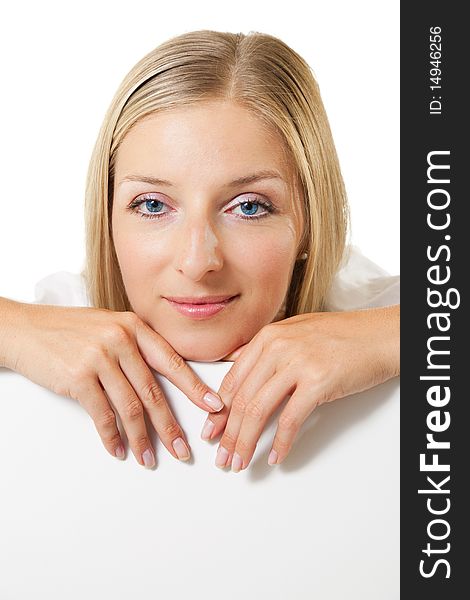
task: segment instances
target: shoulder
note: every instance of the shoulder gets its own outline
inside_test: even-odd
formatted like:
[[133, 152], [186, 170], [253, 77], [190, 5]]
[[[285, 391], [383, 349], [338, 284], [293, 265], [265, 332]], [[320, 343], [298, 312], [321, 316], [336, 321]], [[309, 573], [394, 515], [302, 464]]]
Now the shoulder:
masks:
[[400, 303], [400, 277], [391, 275], [375, 263], [362, 254], [359, 248], [355, 246], [348, 246], [341, 265], [337, 272], [327, 297], [326, 308], [330, 311], [339, 311], [378, 307], [396, 304]]
[[51, 274], [38, 281], [35, 286], [34, 303], [39, 304], [46, 304], [72, 306], [91, 306], [86, 291], [86, 284], [84, 276], [81, 274], [64, 271], [60, 271]]

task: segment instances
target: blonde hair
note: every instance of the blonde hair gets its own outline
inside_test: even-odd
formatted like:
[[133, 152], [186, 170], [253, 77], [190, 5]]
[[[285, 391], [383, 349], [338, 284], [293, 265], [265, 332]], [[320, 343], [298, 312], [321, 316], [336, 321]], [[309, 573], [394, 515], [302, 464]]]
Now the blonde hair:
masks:
[[303, 230], [298, 253], [307, 253], [307, 259], [295, 262], [286, 304], [286, 316], [324, 310], [326, 296], [344, 252], [348, 225], [348, 206], [338, 160], [327, 117], [316, 81], [308, 64], [284, 42], [270, 35], [254, 32], [247, 34], [204, 30], [187, 33], [170, 39], [147, 54], [132, 68], [119, 87], [104, 118], [92, 155], [87, 176], [85, 206], [86, 238], [86, 263], [84, 273], [92, 306], [118, 311], [131, 310], [123, 282], [112, 239], [111, 217], [116, 152], [131, 127], [144, 117], [156, 112], [208, 100], [222, 99], [236, 102], [253, 112], [281, 136], [293, 170], [295, 187], [299, 186], [302, 205]]

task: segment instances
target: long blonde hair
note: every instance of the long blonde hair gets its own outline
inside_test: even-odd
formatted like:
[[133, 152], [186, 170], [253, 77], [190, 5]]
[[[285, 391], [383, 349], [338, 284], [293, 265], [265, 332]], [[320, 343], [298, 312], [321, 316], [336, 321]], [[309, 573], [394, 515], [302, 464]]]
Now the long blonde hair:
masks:
[[151, 113], [208, 100], [221, 99], [237, 102], [254, 113], [281, 136], [302, 198], [303, 233], [299, 246], [299, 254], [307, 252], [307, 258], [295, 263], [286, 304], [286, 316], [324, 310], [326, 296], [344, 252], [348, 226], [348, 205], [338, 160], [327, 117], [316, 81], [308, 64], [286, 44], [274, 36], [255, 32], [247, 34], [203, 30], [187, 33], [170, 39], [147, 54], [134, 66], [121, 83], [104, 118], [91, 158], [87, 176], [85, 206], [86, 240], [86, 263], [84, 271], [91, 306], [118, 311], [131, 310], [123, 282], [112, 239], [111, 217], [116, 153], [123, 139], [132, 126]]

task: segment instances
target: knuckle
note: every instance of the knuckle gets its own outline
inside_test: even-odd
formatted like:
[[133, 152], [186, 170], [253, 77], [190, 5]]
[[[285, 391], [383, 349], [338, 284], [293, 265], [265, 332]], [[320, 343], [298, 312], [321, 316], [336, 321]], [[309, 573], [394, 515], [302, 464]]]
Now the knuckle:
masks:
[[172, 352], [169, 358], [168, 363], [169, 369], [172, 371], [179, 371], [184, 367], [185, 363], [184, 359], [175, 351], [173, 352]]
[[192, 383], [191, 387], [191, 391], [194, 396], [199, 398], [200, 397], [201, 398], [206, 394], [207, 390], [207, 385], [203, 384], [200, 380], [196, 378]]
[[60, 379], [55, 380], [51, 388], [54, 393], [68, 397], [69, 397], [77, 401], [81, 406], [85, 406], [82, 400], [87, 397], [82, 393], [83, 385], [85, 378], [75, 378], [75, 374], [68, 371], [67, 375]]
[[277, 333], [273, 333], [270, 337], [268, 341], [269, 345], [269, 348], [271, 352], [280, 353], [284, 353], [286, 349], [285, 342], [280, 336], [278, 331], [275, 332]]
[[76, 388], [80, 387], [81, 388], [84, 382], [88, 382], [101, 368], [109, 358], [109, 353], [106, 347], [98, 345], [91, 345], [83, 350], [73, 363], [66, 366], [66, 371], [68, 380], [75, 383]]
[[292, 446], [292, 441], [288, 441], [283, 439], [277, 439], [274, 445], [277, 449], [279, 453], [283, 456], [287, 455], [290, 450]]
[[114, 412], [110, 409], [102, 412], [97, 418], [97, 425], [103, 430], [108, 430], [115, 427], [116, 423], [115, 416]]
[[273, 323], [269, 323], [262, 328], [259, 333], [260, 337], [263, 342], [268, 342], [277, 337], [277, 326]]
[[238, 436], [234, 435], [229, 431], [225, 431], [220, 441], [220, 445], [221, 445], [230, 451], [234, 449], [237, 441]]
[[77, 401], [80, 406], [88, 412], [89, 416], [93, 416], [89, 407], [90, 402], [90, 398], [87, 394], [82, 392], [83, 390], [78, 387], [69, 387], [63, 390], [63, 395], [67, 396]]
[[141, 403], [136, 397], [132, 397], [125, 402], [124, 407], [124, 418], [131, 421], [139, 420], [143, 415], [143, 408]]
[[132, 439], [132, 444], [133, 450], [139, 454], [140, 454], [144, 451], [151, 446], [151, 445], [147, 436], [144, 432], [143, 434], [137, 435]]
[[106, 348], [102, 346], [94, 344], [91, 344], [85, 348], [82, 356], [80, 361], [85, 369], [87, 369], [91, 366], [95, 367], [100, 362], [102, 361], [103, 357], [107, 357], [108, 353]]
[[145, 402], [152, 406], [157, 408], [161, 406], [164, 402], [164, 397], [161, 389], [157, 381], [153, 380], [148, 382], [144, 387], [142, 392], [142, 396]]
[[135, 327], [138, 323], [140, 320], [139, 318], [134, 312], [130, 311], [125, 311], [121, 314], [125, 324], [131, 327]]
[[181, 431], [180, 428], [177, 423], [173, 421], [164, 425], [162, 429], [162, 432], [167, 438], [172, 439], [179, 437], [181, 435]]
[[338, 370], [336, 363], [334, 361], [334, 354], [332, 353], [327, 355], [326, 353], [320, 357], [316, 357], [315, 363], [313, 364], [314, 368], [311, 376], [315, 376], [315, 381], [319, 384], [324, 384], [334, 378]]
[[103, 442], [111, 448], [113, 449], [118, 445], [122, 443], [122, 440], [120, 435], [119, 432], [116, 432], [110, 435], [101, 435], [101, 438]]
[[[274, 342], [279, 339], [279, 330], [276, 324], [277, 323], [265, 325], [258, 333], [259, 344], [261, 351], [265, 352], [269, 352], [278, 346], [273, 346]], [[284, 352], [286, 348], [282, 348], [281, 351]]]
[[61, 395], [72, 398], [88, 411], [87, 407], [90, 403], [90, 397], [91, 383], [94, 379], [94, 375], [91, 371], [85, 370], [74, 369], [68, 371], [66, 375], [55, 382], [52, 391]]
[[261, 403], [257, 402], [251, 402], [246, 408], [246, 412], [245, 410], [246, 415], [250, 417], [255, 419], [260, 420], [265, 416], [265, 412], [264, 408]]
[[279, 422], [279, 427], [284, 430], [290, 432], [296, 432], [299, 426], [298, 421], [294, 415], [290, 413], [284, 413], [280, 415]]
[[244, 397], [239, 392], [234, 398], [231, 410], [240, 415], [244, 415], [248, 405], [248, 403]]
[[111, 347], [116, 346], [121, 346], [128, 343], [131, 339], [131, 335], [128, 330], [127, 327], [120, 323], [114, 323], [105, 327], [102, 333], [103, 338], [107, 344], [107, 345]]
[[242, 456], [251, 453], [252, 448], [252, 444], [251, 444], [244, 440], [240, 438], [239, 438], [236, 444], [236, 451], [238, 451]]

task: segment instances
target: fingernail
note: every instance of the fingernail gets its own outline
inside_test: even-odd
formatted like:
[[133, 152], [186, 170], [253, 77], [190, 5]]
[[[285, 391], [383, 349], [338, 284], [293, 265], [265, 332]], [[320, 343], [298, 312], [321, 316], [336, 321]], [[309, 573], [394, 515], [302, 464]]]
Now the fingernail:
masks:
[[121, 443], [115, 450], [115, 456], [120, 459], [124, 459], [125, 453], [125, 451], [123, 446]]
[[268, 464], [271, 465], [271, 466], [276, 464], [278, 457], [278, 453], [273, 449], [272, 449], [269, 455], [268, 460]]
[[207, 405], [218, 412], [219, 411], [224, 407], [224, 405], [220, 398], [215, 393], [211, 392], [207, 392], [204, 397], [204, 399]]
[[188, 448], [183, 439], [183, 438], [179, 437], [173, 441], [172, 445], [177, 455], [179, 460], [188, 460], [190, 457], [190, 452]]
[[216, 457], [215, 466], [216, 466], [220, 468], [224, 468], [228, 457], [229, 455], [228, 450], [221, 446], [219, 446]]
[[233, 456], [232, 463], [232, 471], [235, 472], [239, 472], [241, 469], [243, 464], [243, 460], [241, 456], [237, 453], [235, 452]]
[[152, 450], [148, 448], [144, 451], [142, 455], [142, 459], [146, 468], [150, 468], [154, 466], [155, 464], [155, 460], [154, 455]]
[[203, 427], [201, 434], [201, 438], [204, 440], [210, 440], [210, 438], [214, 430], [215, 426], [215, 424], [209, 419], [207, 419]]

